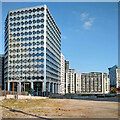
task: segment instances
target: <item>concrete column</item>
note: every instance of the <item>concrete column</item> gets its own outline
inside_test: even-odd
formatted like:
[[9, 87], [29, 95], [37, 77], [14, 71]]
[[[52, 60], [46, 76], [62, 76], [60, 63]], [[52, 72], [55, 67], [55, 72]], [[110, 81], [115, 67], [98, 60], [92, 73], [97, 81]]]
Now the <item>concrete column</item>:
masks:
[[21, 93], [21, 82], [19, 82], [19, 93]]
[[33, 91], [34, 87], [33, 82], [31, 82], [31, 88]]
[[57, 84], [55, 82], [55, 93], [57, 93]]
[[50, 82], [48, 82], [48, 92], [50, 92]]
[[14, 82], [12, 82], [12, 91], [14, 91]]
[[52, 93], [54, 93], [54, 83], [52, 83]]
[[8, 82], [8, 91], [10, 91], [10, 82]]

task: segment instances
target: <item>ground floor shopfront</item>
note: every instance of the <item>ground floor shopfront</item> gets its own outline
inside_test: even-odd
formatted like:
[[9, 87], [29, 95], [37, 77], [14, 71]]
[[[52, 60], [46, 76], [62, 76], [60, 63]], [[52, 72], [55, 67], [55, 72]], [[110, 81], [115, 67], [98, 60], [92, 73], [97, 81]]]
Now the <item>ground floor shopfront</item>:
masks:
[[45, 86], [44, 84], [46, 83], [42, 82], [6, 82], [5, 85], [5, 89], [8, 91], [16, 91], [20, 93], [23, 92], [30, 92], [35, 95], [39, 95], [37, 96], [42, 95], [48, 95], [52, 93], [55, 94], [53, 93], [58, 93], [58, 83], [48, 82], [47, 81]]

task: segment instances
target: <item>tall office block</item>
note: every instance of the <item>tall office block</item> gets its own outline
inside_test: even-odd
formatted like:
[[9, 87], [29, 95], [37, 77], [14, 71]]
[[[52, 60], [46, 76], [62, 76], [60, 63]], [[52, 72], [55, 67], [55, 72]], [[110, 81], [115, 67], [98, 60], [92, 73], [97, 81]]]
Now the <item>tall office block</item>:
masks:
[[50, 93], [48, 92], [57, 93], [58, 91], [58, 87], [60, 83], [61, 68], [61, 33], [58, 27], [48, 9], [46, 5], [42, 5], [40, 6], [26, 8], [9, 11], [9, 12], [5, 21], [5, 78], [6, 88], [9, 92], [11, 90], [16, 91], [19, 87], [19, 91], [26, 91], [31, 88], [39, 94], [44, 93]]
[[74, 74], [75, 84], [75, 93], [80, 93], [81, 91], [81, 73], [76, 73]]
[[69, 69], [68, 74], [68, 93], [75, 93], [75, 84], [74, 73], [74, 69]]
[[0, 54], [0, 89], [3, 90], [4, 88], [4, 54]]
[[65, 93], [68, 93], [68, 84], [69, 78], [68, 74], [69, 70], [69, 61], [66, 61], [65, 59]]
[[81, 73], [76, 74], [75, 80], [76, 82], [76, 86], [77, 84], [76, 89], [76, 93], [85, 94], [105, 94], [109, 93], [110, 89], [110, 81], [108, 77], [107, 73], [93, 72], [89, 73], [83, 73], [79, 74]]
[[65, 94], [65, 58], [61, 52], [61, 80], [59, 90], [60, 95], [61, 94]]
[[108, 67], [109, 71], [110, 85], [112, 87], [119, 88], [120, 86], [120, 67], [119, 69], [116, 65], [114, 66], [110, 68], [109, 69]]

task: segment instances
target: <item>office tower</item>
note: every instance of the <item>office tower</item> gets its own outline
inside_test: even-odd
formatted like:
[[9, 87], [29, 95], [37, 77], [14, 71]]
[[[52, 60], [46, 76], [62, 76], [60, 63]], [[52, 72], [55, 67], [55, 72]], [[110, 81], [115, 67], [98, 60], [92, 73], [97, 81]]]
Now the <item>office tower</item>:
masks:
[[77, 74], [77, 76], [75, 80], [76, 82], [76, 84], [78, 84], [76, 93], [87, 94], [105, 94], [109, 93], [110, 89], [110, 81], [108, 77], [107, 73], [93, 72], [89, 72], [91, 73], [85, 73]]
[[80, 93], [81, 91], [81, 73], [76, 73], [74, 74], [75, 82], [75, 93]]
[[120, 86], [120, 67], [119, 69], [116, 65], [114, 66], [110, 68], [109, 69], [108, 67], [109, 71], [110, 85], [112, 87], [119, 88]]
[[68, 93], [75, 93], [75, 83], [74, 72], [75, 70], [73, 69], [69, 69], [68, 74]]
[[20, 9], [9, 11], [9, 12], [5, 21], [5, 55], [6, 53], [5, 62], [5, 77], [6, 89], [9, 91], [14, 91], [19, 90], [20, 92], [23, 91], [27, 91], [31, 89], [35, 91], [37, 95], [53, 93], [57, 93], [60, 82], [61, 68], [60, 70], [61, 64], [61, 33], [58, 27], [46, 5], [42, 5], [40, 6], [32, 7]]
[[0, 54], [0, 89], [3, 90], [4, 88], [4, 54]]
[[60, 88], [59, 93], [61, 94], [65, 94], [65, 58], [61, 52], [61, 79], [60, 86], [59, 90]]
[[66, 61], [65, 59], [65, 93], [68, 93], [68, 83], [69, 79], [68, 75], [69, 67], [69, 61]]

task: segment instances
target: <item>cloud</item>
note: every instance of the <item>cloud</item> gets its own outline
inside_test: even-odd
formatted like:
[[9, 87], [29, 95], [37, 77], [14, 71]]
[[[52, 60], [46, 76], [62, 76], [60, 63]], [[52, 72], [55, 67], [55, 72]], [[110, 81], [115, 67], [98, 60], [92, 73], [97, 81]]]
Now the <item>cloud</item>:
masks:
[[88, 13], [83, 13], [80, 15], [80, 19], [81, 21], [87, 19], [88, 17]]
[[89, 29], [90, 29], [93, 24], [93, 23], [95, 19], [96, 18], [89, 18], [87, 22], [86, 20], [83, 25], [83, 28], [88, 30]]
[[66, 39], [64, 40], [68, 39], [68, 37], [63, 35], [62, 34], [61, 39]]

